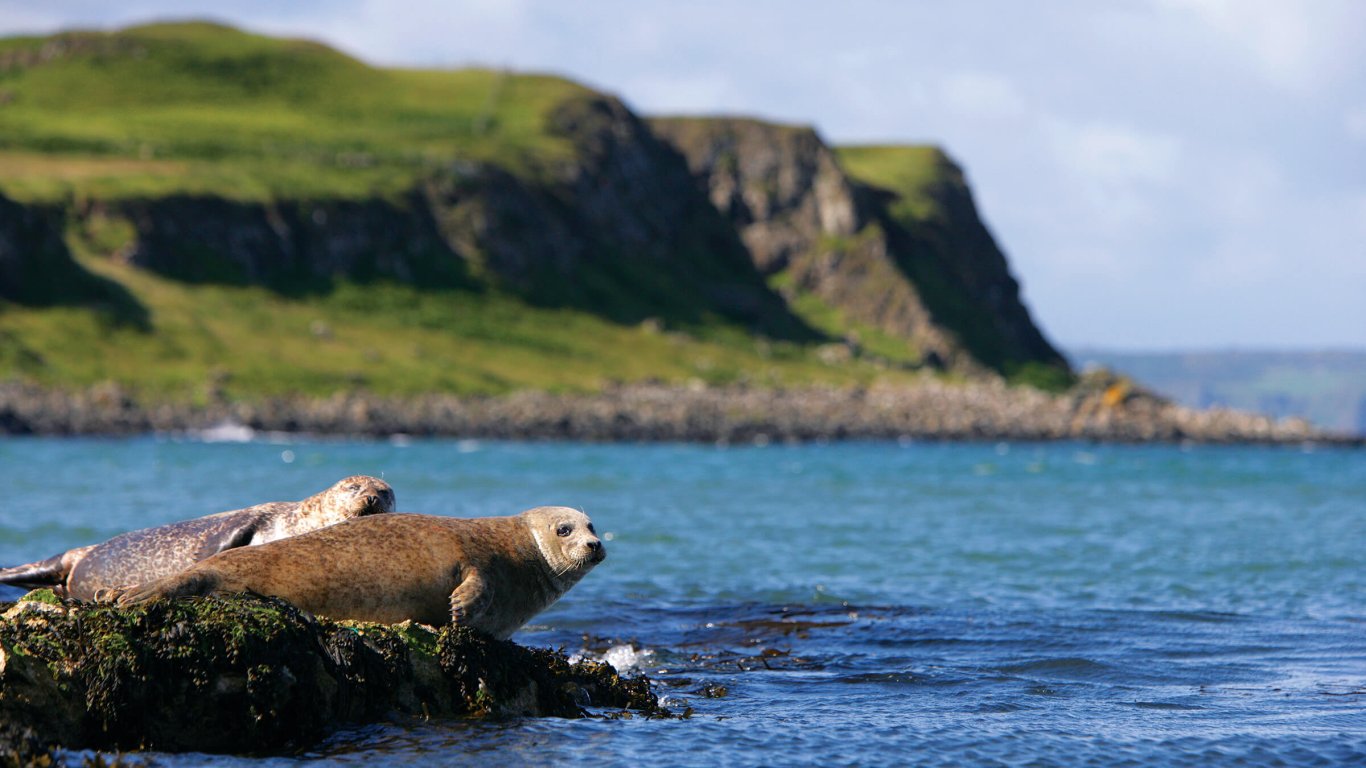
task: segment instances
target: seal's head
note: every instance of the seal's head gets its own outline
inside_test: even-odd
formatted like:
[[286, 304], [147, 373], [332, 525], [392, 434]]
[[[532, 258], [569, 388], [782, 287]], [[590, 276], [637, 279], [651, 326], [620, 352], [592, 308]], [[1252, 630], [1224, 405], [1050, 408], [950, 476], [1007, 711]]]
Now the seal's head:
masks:
[[582, 512], [568, 507], [540, 507], [521, 513], [541, 553], [562, 589], [567, 589], [606, 557], [606, 551], [588, 516]]
[[304, 510], [331, 524], [354, 518], [368, 515], [393, 512], [395, 508], [395, 496], [392, 487], [383, 480], [369, 476], [358, 475], [344, 478], [323, 492], [305, 501], [304, 506], [313, 508]]

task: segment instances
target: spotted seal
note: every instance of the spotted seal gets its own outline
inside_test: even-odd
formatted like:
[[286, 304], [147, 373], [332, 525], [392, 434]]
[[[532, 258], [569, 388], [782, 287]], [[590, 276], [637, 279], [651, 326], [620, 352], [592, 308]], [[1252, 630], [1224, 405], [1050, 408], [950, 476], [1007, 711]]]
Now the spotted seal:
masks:
[[114, 591], [103, 597], [127, 606], [156, 598], [248, 591], [282, 598], [307, 611], [332, 618], [394, 623], [410, 620], [434, 626], [454, 622], [505, 639], [557, 600], [606, 556], [588, 516], [572, 508], [538, 507], [513, 516], [466, 519], [414, 514], [395, 514], [361, 518], [266, 545], [225, 551], [177, 574], [146, 585]]
[[42, 561], [0, 570], [0, 582], [28, 588], [51, 587], [60, 594], [88, 600], [104, 589], [147, 582], [178, 572], [216, 553], [236, 548], [258, 545], [325, 527], [359, 516], [392, 512], [396, 506], [393, 489], [384, 481], [370, 476], [349, 476], [314, 496], [295, 502], [273, 502], [122, 534], [103, 543], [74, 549]]

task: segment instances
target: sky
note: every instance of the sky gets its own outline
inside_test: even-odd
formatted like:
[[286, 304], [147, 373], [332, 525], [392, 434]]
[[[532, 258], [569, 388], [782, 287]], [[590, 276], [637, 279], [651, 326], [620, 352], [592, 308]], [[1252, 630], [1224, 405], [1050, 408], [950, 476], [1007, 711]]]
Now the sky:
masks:
[[724, 113], [813, 125], [832, 143], [935, 143], [964, 166], [981, 212], [1006, 253], [1037, 323], [1063, 348], [1100, 347], [1131, 350], [1366, 348], [1366, 3], [1355, 0], [846, 0], [839, 2], [792, 0], [417, 0], [401, 3], [360, 0], [202, 2], [195, 0], [0, 1], [0, 35], [121, 26], [158, 19], [211, 18], [255, 31], [323, 40], [374, 65], [429, 67], [492, 66], [561, 74], [615, 94], [643, 114]]

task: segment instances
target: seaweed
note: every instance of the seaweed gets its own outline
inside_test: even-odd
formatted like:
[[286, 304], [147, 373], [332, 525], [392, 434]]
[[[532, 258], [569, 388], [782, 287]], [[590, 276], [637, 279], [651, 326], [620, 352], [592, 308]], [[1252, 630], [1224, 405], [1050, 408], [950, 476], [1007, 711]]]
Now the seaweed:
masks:
[[559, 652], [526, 648], [462, 627], [431, 628], [411, 623], [388, 625], [330, 621], [310, 615], [279, 599], [246, 594], [156, 601], [130, 608], [60, 599], [45, 590], [26, 597], [0, 619], [0, 721], [8, 730], [0, 734], [0, 764], [19, 764], [55, 745], [67, 749], [145, 749], [266, 754], [299, 751], [317, 742], [339, 725], [380, 721], [394, 714], [433, 717], [504, 718], [526, 716], [584, 717], [591, 707], [665, 716], [644, 677], [623, 679], [608, 665], [590, 662], [572, 664]]

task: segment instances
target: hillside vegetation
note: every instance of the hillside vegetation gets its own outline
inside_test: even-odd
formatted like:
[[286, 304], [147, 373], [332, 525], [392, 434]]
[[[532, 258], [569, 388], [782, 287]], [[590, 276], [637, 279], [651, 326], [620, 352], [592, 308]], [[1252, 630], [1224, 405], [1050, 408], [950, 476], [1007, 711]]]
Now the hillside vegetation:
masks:
[[80, 262], [128, 291], [152, 319], [147, 330], [82, 307], [24, 308], [10, 306], [0, 311], [0, 376], [19, 376], [52, 386], [86, 386], [112, 379], [144, 395], [201, 398], [211, 395], [235, 398], [292, 394], [322, 395], [341, 389], [361, 389], [383, 395], [410, 395], [422, 393], [497, 394], [526, 387], [570, 392], [594, 391], [609, 383], [651, 380], [777, 386], [805, 383], [855, 384], [902, 374], [867, 363], [828, 365], [804, 345], [752, 338], [748, 333], [719, 322], [690, 333], [661, 331], [655, 325], [627, 326], [581, 311], [534, 307], [508, 295], [454, 290], [423, 291], [407, 285], [341, 283], [326, 295], [296, 300], [259, 287], [191, 286], [93, 257]]
[[[485, 70], [429, 71], [374, 68], [317, 43], [266, 37], [208, 23], [180, 23], [0, 41], [0, 376], [69, 389], [113, 380], [140, 396], [196, 401], [358, 390], [400, 396], [431, 392], [495, 394], [525, 388], [590, 392], [615, 382], [793, 385], [912, 381], [926, 367], [960, 375], [1018, 372], [1026, 358], [995, 338], [1000, 322], [976, 317], [975, 287], [959, 279], [917, 256], [886, 275], [891, 281], [925, 278], [929, 308], [914, 332], [858, 314], [858, 294], [824, 298], [763, 268], [749, 239], [707, 196], [683, 157], [619, 102], [562, 78]], [[962, 183], [957, 169], [933, 148], [852, 148], [838, 155], [858, 179], [883, 188], [895, 219], [916, 227], [935, 218], [935, 185]], [[807, 232], [827, 250], [841, 250], [844, 236]], [[941, 333], [934, 325], [944, 309], [957, 326]], [[926, 338], [954, 354], [929, 355]], [[1041, 365], [1066, 368], [1045, 353]]]
[[568, 97], [589, 92], [565, 79], [482, 70], [430, 71], [373, 68], [318, 43], [258, 36], [206, 22], [140, 26], [114, 33], [69, 33], [48, 38], [13, 38], [0, 43], [0, 192], [14, 199], [52, 201], [84, 197], [113, 198], [190, 192], [246, 200], [316, 196], [361, 198], [402, 193], [422, 176], [456, 159], [491, 160], [520, 171], [571, 157], [568, 143], [545, 132], [545, 112]]

